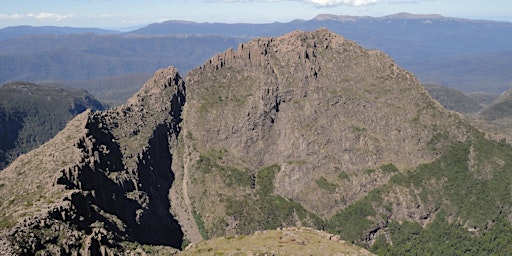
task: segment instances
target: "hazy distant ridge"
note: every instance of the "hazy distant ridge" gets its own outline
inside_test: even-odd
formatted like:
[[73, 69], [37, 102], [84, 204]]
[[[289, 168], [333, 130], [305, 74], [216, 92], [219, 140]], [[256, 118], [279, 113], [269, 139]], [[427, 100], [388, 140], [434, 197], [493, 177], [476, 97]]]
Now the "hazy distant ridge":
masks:
[[[125, 33], [115, 31], [78, 28], [38, 27], [23, 26], [0, 29], [0, 66], [6, 67], [0, 70], [0, 83], [16, 80], [39, 82], [61, 80], [87, 80], [119, 76], [135, 73], [149, 73], [158, 68], [173, 65], [185, 73], [193, 67], [199, 65], [211, 55], [254, 37], [282, 35], [294, 30], [312, 31], [324, 27], [358, 43], [368, 49], [379, 49], [390, 55], [401, 65], [413, 73], [424, 83], [436, 83], [467, 92], [478, 91], [500, 93], [512, 86], [512, 72], [509, 58], [512, 54], [512, 23], [480, 20], [472, 20], [440, 16], [435, 14], [420, 15], [405, 13], [399, 13], [382, 17], [350, 16], [323, 14], [309, 20], [296, 20], [285, 23], [252, 24], [248, 23], [201, 23], [174, 20], [151, 24], [145, 27]], [[11, 38], [16, 35], [25, 35], [21, 37]]]

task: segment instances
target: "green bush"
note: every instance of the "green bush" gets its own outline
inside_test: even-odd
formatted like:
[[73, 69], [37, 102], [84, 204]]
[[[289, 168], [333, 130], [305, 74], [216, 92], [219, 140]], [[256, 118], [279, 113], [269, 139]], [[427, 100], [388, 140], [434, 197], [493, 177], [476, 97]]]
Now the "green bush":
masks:
[[361, 239], [365, 231], [373, 225], [373, 222], [367, 218], [376, 214], [371, 204], [371, 200], [368, 196], [363, 199], [356, 202], [347, 207], [345, 210], [338, 213], [331, 218], [327, 223], [327, 229], [331, 232], [340, 235], [344, 239], [353, 242], [359, 242]]
[[399, 172], [398, 168], [394, 165], [390, 163], [391, 164], [387, 164], [380, 167], [380, 169], [384, 172], [391, 173], [395, 173]]
[[338, 178], [341, 180], [348, 180], [350, 179], [349, 175], [345, 172], [340, 172], [342, 173], [338, 174]]
[[237, 232], [243, 234], [250, 234], [258, 230], [263, 230], [274, 229], [284, 226], [295, 226], [296, 221], [295, 216], [305, 225], [319, 228], [323, 226], [323, 221], [314, 214], [304, 209], [299, 203], [291, 201], [278, 195], [273, 195], [273, 180], [280, 168], [277, 164], [262, 169], [257, 173], [256, 180], [256, 190], [254, 194], [248, 195], [241, 198], [236, 198], [232, 196], [227, 199], [226, 212], [228, 216], [232, 216], [238, 221]]
[[335, 192], [338, 186], [337, 184], [331, 183], [324, 177], [322, 177], [316, 180], [316, 185], [317, 183], [318, 187], [332, 193], [333, 192]]

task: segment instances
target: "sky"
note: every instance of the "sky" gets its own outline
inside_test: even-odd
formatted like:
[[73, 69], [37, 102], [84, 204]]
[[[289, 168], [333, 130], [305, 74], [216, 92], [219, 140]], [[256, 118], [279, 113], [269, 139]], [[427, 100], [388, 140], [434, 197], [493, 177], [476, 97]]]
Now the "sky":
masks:
[[309, 20], [320, 14], [327, 14], [378, 17], [403, 12], [418, 14], [439, 14], [449, 17], [492, 20], [512, 22], [512, 0], [506, 0], [187, 0], [183, 1], [165, 0], [0, 0], [0, 28], [19, 25], [48, 26], [96, 27], [110, 29], [129, 29], [167, 20], [180, 20], [200, 22], [255, 23], [286, 22], [296, 19]]

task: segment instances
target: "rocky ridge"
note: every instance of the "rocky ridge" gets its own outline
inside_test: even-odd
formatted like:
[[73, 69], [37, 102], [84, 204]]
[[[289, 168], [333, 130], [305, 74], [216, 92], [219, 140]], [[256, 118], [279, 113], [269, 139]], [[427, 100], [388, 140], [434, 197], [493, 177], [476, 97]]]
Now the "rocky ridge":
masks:
[[20, 158], [0, 174], [1, 253], [6, 255], [27, 253], [70, 254], [173, 253], [183, 245], [214, 237], [251, 234], [257, 231], [297, 226], [325, 229], [368, 247], [383, 239], [393, 244], [394, 223], [415, 223], [426, 228], [442, 211], [450, 222], [482, 228], [483, 219], [475, 220], [461, 198], [480, 198], [472, 190], [460, 189], [460, 176], [470, 184], [487, 188], [497, 185], [498, 192], [491, 191], [486, 203], [499, 202], [484, 210], [500, 209], [506, 216], [511, 208], [501, 200], [505, 185], [497, 182], [505, 180], [509, 157], [505, 145], [489, 142], [458, 114], [445, 109], [432, 99], [412, 74], [399, 67], [383, 52], [364, 49], [353, 42], [324, 29], [311, 32], [295, 32], [279, 37], [256, 39], [216, 55], [182, 79], [174, 68], [160, 70], [124, 106], [101, 112], [85, 112], [76, 118], [50, 142]]
[[146, 83], [142, 89], [123, 106], [103, 112], [85, 112], [69, 123], [64, 130], [53, 139], [39, 148], [21, 157], [12, 165], [0, 174], [1, 185], [0, 196], [3, 202], [1, 214], [4, 231], [1, 236], [3, 255], [42, 252], [53, 254], [110, 254], [138, 247], [131, 244], [163, 245], [165, 250], [181, 247], [182, 234], [180, 227], [169, 211], [168, 191], [174, 179], [171, 169], [172, 149], [176, 143], [181, 107], [184, 102], [184, 84], [174, 68], [157, 71], [154, 77]]
[[[203, 215], [204, 232], [212, 236], [245, 230], [239, 216], [229, 214], [231, 207], [240, 202], [233, 198], [258, 198], [257, 185], [259, 172], [269, 166], [278, 166], [273, 183], [274, 191], [279, 197], [301, 205], [309, 212], [328, 218], [387, 182], [396, 173], [436, 159], [439, 153], [433, 139], [439, 131], [448, 131], [448, 140], [463, 141], [467, 136], [466, 124], [457, 114], [446, 111], [429, 96], [412, 74], [400, 68], [382, 52], [363, 49], [355, 43], [325, 29], [309, 33], [293, 32], [282, 37], [257, 39], [240, 45], [237, 50], [231, 49], [212, 58], [203, 65], [189, 73], [186, 81], [189, 92], [183, 115], [183, 153], [179, 152], [174, 169], [178, 178], [189, 175], [191, 180], [188, 195], [192, 202], [187, 219]], [[253, 180], [234, 189], [225, 176], [235, 174], [242, 180]], [[304, 219], [297, 218], [280, 223], [286, 225], [298, 223], [315, 227], [310, 217]], [[203, 168], [211, 169], [216, 166], [219, 172], [205, 172]], [[395, 168], [388, 172], [386, 167], [391, 163]], [[206, 193], [210, 199], [203, 199]]]

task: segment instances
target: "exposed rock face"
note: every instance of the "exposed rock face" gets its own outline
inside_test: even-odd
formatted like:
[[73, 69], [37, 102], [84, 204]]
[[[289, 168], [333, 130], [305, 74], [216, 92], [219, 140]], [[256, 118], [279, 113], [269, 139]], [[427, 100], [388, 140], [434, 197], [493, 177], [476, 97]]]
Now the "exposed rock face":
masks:
[[[9, 245], [4, 251], [19, 254], [43, 251], [51, 253], [113, 254], [124, 246], [119, 243], [124, 241], [150, 245], [161, 245], [177, 248], [181, 246], [183, 233], [170, 212], [169, 190], [175, 178], [171, 169], [172, 153], [177, 143], [181, 111], [185, 98], [184, 84], [174, 68], [164, 70], [159, 70], [127, 104], [115, 109], [104, 112], [86, 112], [74, 120], [55, 138], [37, 150], [25, 156], [3, 172], [1, 179], [4, 186], [22, 186], [13, 191], [27, 190], [40, 195], [29, 198], [14, 194], [12, 201], [9, 194], [0, 194], [3, 202], [10, 202], [11, 211], [3, 211], [2, 216], [8, 229], [2, 236], [2, 242]], [[27, 164], [46, 162], [50, 160], [48, 164], [29, 174], [38, 178], [38, 184], [12, 183], [23, 176]], [[16, 222], [19, 215], [28, 215], [23, 222]], [[30, 206], [43, 205], [41, 212]], [[26, 188], [35, 185], [36, 191]], [[53, 154], [53, 159], [47, 159], [49, 154]]]
[[[231, 49], [210, 59], [202, 66], [190, 72], [186, 80], [188, 92], [183, 124], [183, 159], [174, 159], [182, 164], [176, 166], [177, 177], [190, 177], [190, 183], [184, 197], [190, 197], [195, 216], [203, 216], [206, 231], [219, 229], [214, 223], [227, 223], [226, 233], [241, 226], [234, 216], [229, 216], [229, 198], [254, 195], [256, 190], [249, 185], [234, 190], [223, 181], [222, 175], [206, 174], [201, 170], [206, 158], [225, 168], [235, 166], [257, 181], [258, 169], [274, 165], [279, 165], [274, 181], [274, 192], [287, 200], [300, 203], [304, 208], [326, 219], [385, 182], [396, 173], [384, 171], [381, 167], [392, 162], [400, 171], [437, 159], [437, 150], [429, 144], [438, 131], [450, 131], [447, 136], [456, 140], [464, 140], [466, 136], [457, 116], [447, 112], [428, 95], [412, 74], [400, 68], [386, 55], [377, 51], [369, 51], [325, 29], [309, 33], [295, 32], [276, 38], [262, 38], [240, 45], [236, 51]], [[213, 186], [205, 180], [216, 180]], [[213, 153], [220, 153], [219, 158], [212, 157]], [[297, 222], [309, 225], [298, 217]], [[206, 193], [211, 200], [203, 199]], [[212, 216], [227, 216], [219, 219]]]
[[[465, 141], [468, 136], [467, 124], [454, 113], [445, 110], [428, 95], [412, 74], [400, 68], [384, 53], [366, 50], [336, 34], [322, 29], [314, 32], [294, 32], [281, 37], [257, 39], [220, 54], [189, 73], [185, 83], [174, 68], [159, 70], [128, 103], [111, 111], [82, 113], [50, 142], [20, 158], [0, 174], [0, 225], [3, 229], [0, 239], [3, 254], [45, 253], [52, 254], [114, 254], [139, 250], [138, 243], [162, 252], [179, 248], [184, 240], [194, 242], [210, 237], [246, 233], [285, 226], [308, 226], [322, 229], [331, 217], [385, 184], [397, 173], [438, 159], [443, 146], [454, 141]], [[429, 217], [436, 211], [428, 206], [415, 208], [416, 200], [392, 194], [388, 196], [394, 220]], [[371, 241], [380, 227], [363, 230]]]

